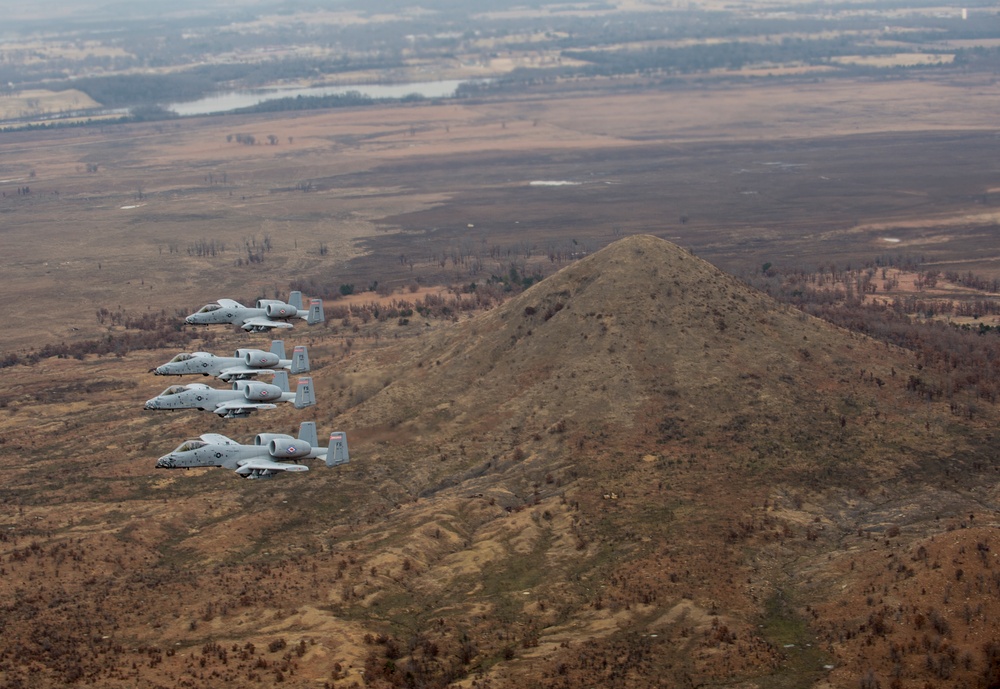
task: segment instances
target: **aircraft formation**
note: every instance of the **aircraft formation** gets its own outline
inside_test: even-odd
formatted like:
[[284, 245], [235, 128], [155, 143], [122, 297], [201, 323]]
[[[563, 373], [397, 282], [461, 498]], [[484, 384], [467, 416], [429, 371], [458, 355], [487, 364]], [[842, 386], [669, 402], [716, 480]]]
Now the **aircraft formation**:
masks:
[[[290, 402], [297, 410], [315, 405], [316, 399], [311, 376], [299, 377], [294, 394], [290, 389], [288, 376], [309, 372], [308, 354], [305, 346], [294, 346], [292, 359], [286, 359], [283, 340], [273, 340], [269, 351], [257, 349], [238, 349], [232, 357], [203, 352], [180, 353], [166, 363], [151, 370], [156, 375], [194, 375], [213, 376], [232, 385], [228, 388], [215, 388], [202, 383], [172, 385], [145, 403], [145, 410], [194, 409], [213, 412], [222, 418], [244, 418], [257, 411], [276, 408], [278, 403]], [[298, 438], [278, 433], [258, 433], [252, 445], [242, 445], [223, 435], [210, 433], [185, 442], [157, 461], [156, 468], [225, 467], [248, 479], [270, 478], [281, 473], [308, 471], [309, 467], [287, 461], [325, 457], [326, 466], [331, 468], [350, 462], [346, 434], [342, 432], [331, 432], [328, 447], [319, 447], [315, 422], [302, 422]], [[251, 333], [293, 328], [288, 319], [299, 318], [311, 325], [325, 321], [321, 299], [311, 299], [309, 310], [303, 309], [301, 292], [292, 292], [287, 303], [276, 300], [258, 300], [254, 308], [226, 298], [207, 305], [184, 320], [189, 324], [235, 324]], [[255, 380], [259, 375], [273, 375], [271, 384]]]

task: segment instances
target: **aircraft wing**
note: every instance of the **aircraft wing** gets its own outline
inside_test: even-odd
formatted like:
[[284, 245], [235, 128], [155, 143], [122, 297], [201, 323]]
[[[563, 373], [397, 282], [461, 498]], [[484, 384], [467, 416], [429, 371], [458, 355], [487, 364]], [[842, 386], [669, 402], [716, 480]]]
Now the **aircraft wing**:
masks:
[[245, 320], [240, 327], [245, 329], [258, 328], [265, 328], [269, 329], [273, 328], [290, 329], [293, 325], [284, 321], [273, 320], [264, 316], [255, 316]]
[[207, 443], [215, 445], [235, 445], [236, 443], [224, 435], [212, 433], [209, 433], [200, 435], [200, 439]]
[[289, 464], [277, 462], [267, 459], [262, 458], [248, 460], [244, 462], [236, 469], [236, 473], [246, 476], [254, 472], [260, 472], [264, 471], [273, 472], [283, 471], [290, 472], [302, 472], [310, 470], [307, 466], [295, 464]]
[[257, 402], [252, 402], [244, 400], [230, 400], [217, 405], [213, 412], [220, 415], [232, 414], [246, 414], [258, 410], [273, 409], [277, 408], [276, 404]]
[[261, 374], [273, 374], [275, 369], [265, 368], [253, 368], [242, 365], [224, 368], [217, 377], [222, 380], [227, 380]]

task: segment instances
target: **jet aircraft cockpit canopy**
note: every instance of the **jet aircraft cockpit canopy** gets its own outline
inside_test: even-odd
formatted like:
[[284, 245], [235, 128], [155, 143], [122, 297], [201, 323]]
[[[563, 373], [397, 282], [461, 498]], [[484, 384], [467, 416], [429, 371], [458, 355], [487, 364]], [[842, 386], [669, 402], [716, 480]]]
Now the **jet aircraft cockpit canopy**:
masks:
[[186, 391], [187, 387], [183, 385], [172, 385], [165, 389], [160, 395], [162, 397], [173, 395]]
[[222, 308], [220, 304], [216, 303], [211, 303], [213, 304], [208, 304], [202, 307], [197, 313], [201, 314], [204, 313], [209, 313]]
[[179, 353], [172, 359], [167, 363], [178, 363], [190, 360], [194, 356], [190, 353]]
[[205, 446], [208, 444], [201, 440], [187, 440], [175, 449], [173, 453], [179, 453], [191, 451]]

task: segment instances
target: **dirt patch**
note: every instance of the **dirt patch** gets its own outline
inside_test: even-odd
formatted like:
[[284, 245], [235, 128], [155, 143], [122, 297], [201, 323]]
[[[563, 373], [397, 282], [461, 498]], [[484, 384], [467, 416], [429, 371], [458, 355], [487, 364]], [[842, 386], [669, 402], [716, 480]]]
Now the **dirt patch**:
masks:
[[100, 104], [81, 91], [75, 90], [67, 90], [56, 92], [45, 90], [25, 90], [12, 94], [0, 95], [0, 120], [35, 116], [49, 114], [59, 114], [77, 110], [85, 110], [100, 107]]

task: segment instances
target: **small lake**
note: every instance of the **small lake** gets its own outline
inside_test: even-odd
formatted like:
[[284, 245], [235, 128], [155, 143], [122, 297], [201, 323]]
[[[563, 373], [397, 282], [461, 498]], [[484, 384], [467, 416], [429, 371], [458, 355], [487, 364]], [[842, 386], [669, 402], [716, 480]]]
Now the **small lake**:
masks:
[[353, 92], [377, 99], [399, 99], [415, 94], [427, 98], [448, 98], [454, 96], [459, 86], [468, 80], [443, 80], [428, 82], [417, 82], [405, 84], [381, 85], [377, 84], [298, 88], [235, 91], [218, 94], [193, 101], [168, 104], [165, 108], [182, 116], [202, 115], [227, 112], [241, 108], [253, 106], [266, 101], [283, 98], [341, 95]]

